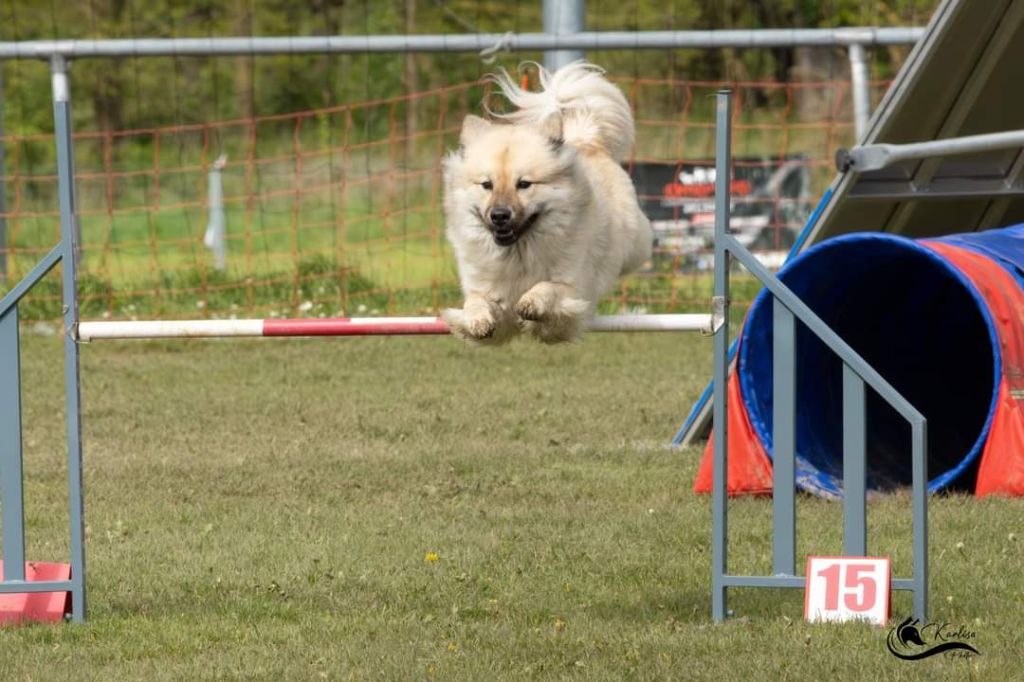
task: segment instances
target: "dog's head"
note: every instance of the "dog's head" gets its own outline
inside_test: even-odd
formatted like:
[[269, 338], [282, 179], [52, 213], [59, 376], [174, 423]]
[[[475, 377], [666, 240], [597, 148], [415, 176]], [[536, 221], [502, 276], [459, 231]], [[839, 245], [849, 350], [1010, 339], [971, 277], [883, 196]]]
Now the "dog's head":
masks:
[[468, 211], [477, 219], [480, 229], [486, 231], [497, 245], [508, 248], [530, 232], [553, 203], [567, 198], [567, 186], [574, 171], [575, 152], [561, 140], [561, 115], [554, 114], [540, 126], [521, 124], [492, 123], [470, 114], [463, 122], [459, 150], [448, 157], [445, 164], [447, 191], [456, 211]]

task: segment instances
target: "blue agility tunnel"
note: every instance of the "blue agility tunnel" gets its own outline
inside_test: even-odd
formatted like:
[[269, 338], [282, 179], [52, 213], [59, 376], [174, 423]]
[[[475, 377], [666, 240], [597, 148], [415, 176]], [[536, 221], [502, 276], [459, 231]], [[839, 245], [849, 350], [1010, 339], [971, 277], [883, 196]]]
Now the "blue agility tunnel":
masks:
[[[780, 279], [926, 416], [928, 423], [928, 469], [931, 491], [951, 487], [979, 492], [1024, 494], [1024, 419], [1019, 405], [1024, 381], [1020, 357], [1024, 352], [1024, 226], [922, 242], [874, 232], [836, 237], [807, 250], [780, 271]], [[797, 481], [802, 490], [825, 496], [842, 496], [842, 367], [839, 359], [802, 325], [797, 326]], [[731, 432], [730, 458], [738, 447], [772, 456], [772, 298], [764, 291], [754, 301], [740, 336], [736, 379], [749, 427]], [[867, 398], [867, 481], [869, 489], [886, 490], [910, 485], [910, 426], [870, 389]], [[989, 461], [979, 478], [983, 458]], [[742, 444], [744, 438], [760, 442]]]

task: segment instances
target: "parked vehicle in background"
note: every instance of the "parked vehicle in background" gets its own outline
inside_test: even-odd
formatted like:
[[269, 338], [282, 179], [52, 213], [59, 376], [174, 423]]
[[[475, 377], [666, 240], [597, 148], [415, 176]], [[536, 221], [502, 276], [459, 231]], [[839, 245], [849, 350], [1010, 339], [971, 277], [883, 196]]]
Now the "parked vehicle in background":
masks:
[[[711, 269], [713, 262], [714, 202], [715, 169], [713, 161], [690, 163], [635, 162], [629, 169], [637, 190], [641, 205], [652, 224], [655, 239], [652, 269], [660, 271], [688, 271]], [[766, 266], [776, 268], [781, 265], [810, 212], [810, 176], [807, 157], [799, 155], [782, 157], [736, 158], [731, 189], [732, 216], [730, 230], [745, 247], [754, 251]]]

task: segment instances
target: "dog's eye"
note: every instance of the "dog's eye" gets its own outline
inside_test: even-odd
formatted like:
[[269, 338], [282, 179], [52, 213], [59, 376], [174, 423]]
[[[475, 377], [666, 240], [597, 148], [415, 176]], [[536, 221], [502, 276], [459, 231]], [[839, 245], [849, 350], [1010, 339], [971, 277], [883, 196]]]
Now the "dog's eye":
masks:
[[533, 183], [526, 180], [520, 179], [515, 186], [519, 190], [523, 190], [529, 188]]
[[485, 190], [490, 192], [493, 188], [493, 183], [488, 180], [481, 183], [481, 187]]

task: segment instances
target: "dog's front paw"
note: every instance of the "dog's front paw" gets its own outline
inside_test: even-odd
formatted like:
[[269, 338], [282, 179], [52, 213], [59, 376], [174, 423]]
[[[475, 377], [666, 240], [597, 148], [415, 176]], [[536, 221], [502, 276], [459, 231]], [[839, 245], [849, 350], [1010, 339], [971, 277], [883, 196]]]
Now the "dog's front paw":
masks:
[[556, 299], [552, 302], [528, 292], [517, 304], [516, 311], [520, 318], [523, 329], [542, 342], [550, 344], [578, 340], [590, 316], [590, 304], [583, 300], [574, 298]]
[[469, 335], [478, 340], [483, 340], [491, 338], [494, 334], [496, 329], [496, 323], [493, 316], [489, 315], [468, 319], [466, 328]]
[[533, 295], [531, 292], [527, 292], [519, 300], [514, 307], [515, 312], [521, 320], [538, 322], [544, 320], [548, 315], [547, 307], [542, 299], [538, 296]]
[[443, 319], [453, 334], [464, 341], [473, 342], [483, 341], [492, 338], [497, 326], [494, 317], [488, 312], [474, 316], [469, 315], [463, 309], [447, 309], [441, 314]]

